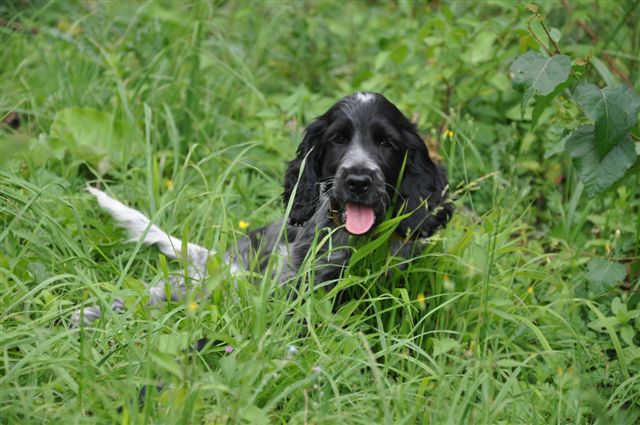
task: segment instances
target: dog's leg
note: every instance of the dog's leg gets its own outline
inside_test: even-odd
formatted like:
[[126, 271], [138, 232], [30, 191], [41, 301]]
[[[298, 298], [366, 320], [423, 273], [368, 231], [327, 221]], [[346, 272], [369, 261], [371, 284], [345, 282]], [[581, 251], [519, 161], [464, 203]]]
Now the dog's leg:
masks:
[[[99, 190], [91, 187], [86, 188], [97, 200], [100, 206], [105, 210], [115, 219], [117, 223], [129, 233], [130, 241], [136, 242], [141, 239], [145, 245], [156, 245], [163, 254], [172, 259], [182, 258], [186, 257], [188, 261], [188, 278], [196, 282], [203, 280], [206, 276], [206, 264], [209, 256], [216, 252], [192, 243], [187, 243], [187, 252], [183, 254], [182, 249], [182, 241], [168, 234], [155, 225], [141, 212], [128, 207]], [[72, 325], [79, 326], [82, 319], [85, 325], [89, 325], [99, 318], [102, 310], [97, 306], [89, 306], [75, 312], [71, 318]], [[185, 278], [181, 276], [171, 276], [168, 282], [172, 300], [180, 300], [186, 293]], [[149, 305], [154, 305], [166, 300], [165, 282], [163, 280], [155, 286], [149, 289]], [[124, 310], [123, 300], [116, 299], [111, 306], [114, 311]]]
[[[79, 310], [76, 310], [72, 315], [71, 319], [71, 324], [76, 327], [80, 326], [81, 320], [84, 324], [84, 326], [89, 326], [96, 320], [100, 317], [101, 313], [101, 308], [98, 306], [92, 306], [88, 307], [85, 307]], [[123, 300], [117, 298], [112, 302], [111, 309], [115, 311], [119, 312], [124, 310], [124, 304]]]

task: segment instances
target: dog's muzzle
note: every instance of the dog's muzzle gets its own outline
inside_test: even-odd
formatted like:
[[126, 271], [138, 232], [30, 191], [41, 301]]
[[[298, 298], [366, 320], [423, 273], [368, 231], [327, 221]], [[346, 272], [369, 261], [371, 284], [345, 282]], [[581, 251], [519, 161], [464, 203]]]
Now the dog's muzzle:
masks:
[[383, 216], [386, 208], [384, 204], [384, 181], [372, 170], [349, 170], [341, 169], [336, 176], [332, 206], [334, 221], [339, 221], [339, 224], [344, 224], [347, 231], [354, 235], [362, 235], [369, 232]]

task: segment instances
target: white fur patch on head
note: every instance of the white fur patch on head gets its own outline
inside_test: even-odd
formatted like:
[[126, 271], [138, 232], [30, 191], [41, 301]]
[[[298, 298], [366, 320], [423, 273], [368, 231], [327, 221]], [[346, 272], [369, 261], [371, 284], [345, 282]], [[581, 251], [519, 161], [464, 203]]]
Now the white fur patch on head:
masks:
[[343, 112], [349, 117], [353, 120], [355, 120], [358, 114], [367, 108], [363, 106], [374, 102], [376, 98], [376, 94], [369, 92], [357, 92], [347, 96], [340, 101], [340, 107]]
[[358, 101], [362, 103], [367, 103], [373, 101], [375, 97], [373, 93], [367, 92], [357, 92], [355, 96]]

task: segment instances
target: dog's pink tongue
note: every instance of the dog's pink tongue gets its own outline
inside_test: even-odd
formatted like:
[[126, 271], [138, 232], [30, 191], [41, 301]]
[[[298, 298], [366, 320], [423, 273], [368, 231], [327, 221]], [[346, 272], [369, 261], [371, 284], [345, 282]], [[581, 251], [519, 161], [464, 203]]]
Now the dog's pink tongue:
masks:
[[350, 234], [358, 235], [366, 233], [374, 225], [375, 219], [375, 215], [373, 209], [364, 205], [355, 203], [347, 203], [345, 213], [346, 229]]

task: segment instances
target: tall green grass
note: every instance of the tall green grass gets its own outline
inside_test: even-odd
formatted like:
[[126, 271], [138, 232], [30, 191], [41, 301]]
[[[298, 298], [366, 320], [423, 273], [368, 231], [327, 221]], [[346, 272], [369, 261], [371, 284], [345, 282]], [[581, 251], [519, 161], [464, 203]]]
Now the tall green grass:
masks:
[[[474, 4], [466, 15], [453, 5], [290, 3], [263, 3], [52, 2], [1, 7], [17, 30], [2, 26], [2, 116], [16, 110], [23, 121], [17, 130], [3, 129], [1, 172], [0, 295], [0, 417], [3, 423], [248, 423], [368, 423], [395, 424], [434, 423], [633, 423], [640, 420], [638, 359], [624, 353], [630, 347], [613, 325], [600, 334], [587, 326], [592, 320], [610, 315], [610, 297], [585, 291], [587, 251], [603, 248], [606, 238], [592, 238], [593, 211], [600, 211], [602, 229], [623, 228], [624, 234], [613, 248], [631, 257], [639, 226], [628, 225], [628, 211], [638, 211], [636, 183], [611, 198], [587, 203], [572, 179], [566, 193], [556, 193], [552, 183], [521, 171], [531, 154], [519, 139], [518, 129], [495, 118], [495, 138], [488, 137], [486, 116], [474, 114], [478, 93], [501, 98], [502, 77], [495, 71], [516, 50], [523, 10], [509, 4], [487, 7]], [[301, 271], [295, 298], [268, 274], [231, 277], [221, 257], [246, 231], [239, 221], [258, 227], [281, 217], [280, 187], [284, 162], [293, 156], [304, 125], [343, 95], [361, 88], [382, 91], [427, 129], [444, 122], [450, 136], [433, 132], [449, 172], [457, 208], [451, 223], [409, 261], [369, 244], [371, 252], [350, 268], [331, 290], [315, 291], [309, 283], [314, 259], [311, 255]], [[147, 308], [145, 287], [183, 269], [179, 261], [168, 263], [154, 249], [131, 243], [83, 189], [88, 182], [146, 213], [166, 231], [218, 251], [210, 262], [205, 299], [195, 287], [184, 301]], [[56, 146], [50, 132], [57, 113], [72, 106], [106, 112], [128, 136], [130, 157], [107, 151], [108, 165], [71, 146]], [[466, 79], [449, 73], [464, 71], [454, 55], [488, 27], [474, 13], [490, 22], [505, 37], [491, 58]], [[440, 62], [426, 67], [413, 44], [405, 53], [403, 40], [447, 36], [451, 43], [426, 53]], [[81, 305], [101, 305], [104, 316], [89, 328], [69, 328], [70, 314]], [[461, 78], [459, 89], [444, 109], [443, 80]], [[549, 190], [548, 210], [536, 211], [536, 189]], [[108, 308], [115, 297], [126, 300], [126, 312], [116, 314]], [[203, 336], [213, 341], [199, 353], [189, 348]], [[519, 106], [516, 94], [494, 101]], [[145, 405], [139, 405], [139, 389], [148, 387]], [[482, 75], [496, 72], [495, 82], [486, 84]]]

